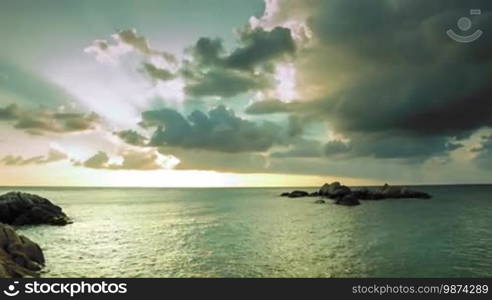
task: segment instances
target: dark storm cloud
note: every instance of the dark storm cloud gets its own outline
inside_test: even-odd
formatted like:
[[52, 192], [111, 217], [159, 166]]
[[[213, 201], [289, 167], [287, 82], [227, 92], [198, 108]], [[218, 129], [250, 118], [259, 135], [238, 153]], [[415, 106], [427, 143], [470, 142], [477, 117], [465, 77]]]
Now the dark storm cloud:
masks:
[[348, 144], [338, 140], [334, 140], [334, 141], [327, 142], [324, 146], [324, 154], [327, 156], [345, 155], [349, 153], [351, 149], [351, 148]]
[[[358, 135], [352, 138], [351, 142], [345, 146], [348, 156], [372, 156], [376, 158], [387, 159], [404, 159], [408, 161], [422, 161], [433, 156], [441, 156], [462, 146], [461, 144], [450, 142], [447, 137], [437, 136], [415, 136], [404, 134], [382, 132], [384, 133]], [[343, 146], [339, 145], [340, 153], [344, 150]], [[336, 145], [331, 146], [336, 148]]]
[[[471, 44], [460, 44], [448, 38], [445, 32], [450, 28], [457, 30], [456, 21], [461, 17], [469, 15], [470, 8], [482, 8], [482, 16], [471, 17], [474, 22], [473, 30], [479, 29], [492, 32], [491, 3], [487, 1], [416, 1], [412, 0], [390, 1], [359, 1], [331, 0], [306, 3], [303, 9], [309, 13], [308, 23], [317, 40], [316, 51], [305, 51], [298, 54], [304, 62], [298, 64], [300, 74], [311, 80], [304, 83], [308, 86], [328, 86], [341, 77], [347, 79], [338, 89], [293, 103], [284, 103], [274, 100], [254, 103], [245, 111], [250, 114], [291, 113], [309, 120], [327, 122], [334, 132], [350, 139], [349, 148], [345, 149], [339, 144], [327, 144], [328, 153], [349, 153], [347, 157], [366, 156], [385, 158], [423, 159], [427, 157], [445, 155], [460, 145], [452, 142], [467, 137], [480, 128], [492, 126], [492, 40], [485, 37]], [[284, 5], [281, 9], [288, 12], [288, 2]], [[292, 16], [300, 11], [290, 11]]]
[[214, 65], [226, 68], [250, 71], [254, 68], [271, 62], [284, 56], [291, 56], [295, 54], [296, 46], [289, 29], [280, 27], [276, 27], [269, 31], [265, 30], [260, 27], [253, 29], [248, 26], [240, 32], [239, 39], [239, 46], [230, 53], [226, 54], [221, 39], [200, 38], [194, 46], [190, 49], [192, 54], [198, 62], [204, 66], [210, 66]]
[[222, 54], [224, 54], [225, 50], [221, 39], [214, 39], [203, 37], [196, 42], [195, 46], [191, 48], [191, 53], [197, 62], [202, 65], [208, 66], [215, 65], [219, 65], [223, 64]]
[[203, 74], [196, 74], [194, 80], [188, 80], [188, 83], [185, 88], [186, 94], [193, 96], [213, 96], [230, 97], [247, 92], [265, 88], [268, 86], [268, 82], [266, 78], [260, 75], [247, 74], [233, 70], [221, 69], [216, 69]]
[[276, 27], [270, 31], [267, 31], [260, 27], [259, 28], [253, 29], [248, 28], [240, 33], [240, 41], [244, 46], [236, 49], [227, 57], [223, 60], [226, 66], [232, 68], [246, 70], [250, 70], [261, 64], [269, 62], [285, 55], [293, 55], [296, 49], [296, 46], [289, 29], [280, 27]]
[[56, 133], [66, 133], [83, 131], [93, 129], [100, 122], [99, 118], [96, 114], [92, 113], [85, 114], [81, 113], [64, 113], [43, 109], [30, 110], [22, 109], [18, 106], [13, 104], [0, 108], [0, 121], [4, 121], [10, 123], [15, 128], [24, 130], [31, 134], [42, 134], [47, 132]]
[[458, 52], [450, 55], [458, 58], [456, 54], [468, 59], [474, 57], [478, 59], [487, 51], [481, 47], [490, 47], [492, 43], [491, 39], [483, 39], [477, 42], [477, 47], [465, 47], [452, 41], [444, 34], [448, 29], [452, 28], [458, 31], [456, 24], [459, 17], [470, 16], [470, 8], [479, 8], [484, 13], [478, 17], [472, 17], [475, 26], [472, 30], [479, 29], [486, 31], [492, 28], [489, 16], [492, 5], [488, 0], [474, 0], [470, 1], [450, 0], [427, 1], [423, 0], [406, 0], [394, 1], [390, 0], [374, 1], [369, 0], [355, 1], [337, 0], [325, 1], [319, 0], [314, 2], [310, 25], [317, 37], [327, 44], [332, 44], [353, 55], [382, 63], [434, 63], [437, 58], [446, 58], [450, 51]]
[[267, 89], [272, 86], [272, 73], [273, 63], [288, 57], [292, 57], [296, 48], [289, 29], [277, 27], [269, 31], [259, 28], [253, 29], [246, 27], [239, 35], [238, 47], [227, 54], [221, 39], [201, 38], [188, 50], [192, 57], [192, 61], [186, 62], [181, 71], [186, 81], [186, 93], [192, 96], [209, 96], [232, 97], [243, 93]]
[[151, 139], [150, 144], [154, 146], [159, 146], [178, 147], [190, 149], [199, 149], [223, 152], [260, 152], [265, 151], [274, 145], [284, 143], [286, 136], [281, 127], [269, 122], [264, 122], [260, 124], [240, 118], [233, 111], [228, 109], [223, 106], [219, 106], [211, 110], [206, 114], [200, 111], [195, 111], [186, 118], [175, 110], [169, 109], [164, 109], [144, 112], [142, 115], [143, 120], [142, 125], [147, 127], [152, 126], [158, 127]]

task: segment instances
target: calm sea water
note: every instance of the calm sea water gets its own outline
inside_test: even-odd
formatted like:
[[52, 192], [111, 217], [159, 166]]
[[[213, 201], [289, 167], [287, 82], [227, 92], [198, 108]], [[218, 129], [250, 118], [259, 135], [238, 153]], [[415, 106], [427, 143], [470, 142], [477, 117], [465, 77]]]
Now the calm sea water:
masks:
[[[72, 188], [27, 188], [17, 189], [45, 196], [62, 207], [75, 223], [64, 227], [43, 226], [19, 228], [21, 232], [39, 243], [45, 251], [47, 267], [43, 277], [281, 277], [464, 277], [492, 276], [492, 186], [443, 186], [418, 188], [434, 195], [432, 200], [389, 200], [363, 203], [357, 207], [346, 207], [329, 204], [322, 205], [314, 204], [314, 198], [293, 199], [279, 198], [278, 194], [287, 189], [108, 189]], [[13, 189], [0, 187], [2, 193]]]

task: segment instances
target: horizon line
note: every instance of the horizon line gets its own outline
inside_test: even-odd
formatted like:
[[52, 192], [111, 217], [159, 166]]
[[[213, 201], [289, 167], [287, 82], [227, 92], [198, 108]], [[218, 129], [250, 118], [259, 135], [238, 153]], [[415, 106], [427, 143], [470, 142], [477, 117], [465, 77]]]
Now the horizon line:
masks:
[[[16, 185], [12, 186], [8, 185], [0, 185], [0, 188], [79, 188], [108, 189], [114, 188], [131, 189], [242, 189], [240, 188], [247, 189], [262, 189], [272, 188], [270, 189], [279, 188], [320, 188], [320, 185], [306, 186], [211, 186], [207, 187], [201, 186], [170, 186], [166, 187], [160, 186], [67, 186], [35, 185]], [[388, 184], [391, 186], [412, 186], [416, 187], [420, 186], [424, 187], [447, 186], [485, 186], [492, 185], [492, 181], [491, 183], [445, 183], [415, 184]], [[346, 185], [352, 187], [378, 187], [385, 184], [381, 184], [379, 185]]]

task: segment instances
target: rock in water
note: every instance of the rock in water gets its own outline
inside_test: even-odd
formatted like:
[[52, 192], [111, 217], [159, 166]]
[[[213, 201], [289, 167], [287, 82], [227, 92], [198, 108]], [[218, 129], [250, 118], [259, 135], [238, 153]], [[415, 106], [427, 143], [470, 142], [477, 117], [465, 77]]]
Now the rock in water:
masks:
[[356, 196], [352, 194], [348, 194], [344, 196], [337, 199], [335, 203], [336, 204], [348, 206], [355, 206], [360, 204], [360, 203]]
[[297, 190], [292, 192], [286, 197], [292, 198], [296, 198], [305, 197], [309, 196], [309, 193], [305, 191], [299, 191]]
[[384, 186], [377, 191], [376, 190], [376, 194], [380, 194], [383, 198], [396, 198], [394, 199], [403, 198], [415, 198], [428, 199], [432, 197], [428, 194], [423, 192], [411, 190], [405, 187], [390, 186], [386, 183]]
[[44, 267], [45, 259], [42, 251], [38, 244], [35, 243], [26, 237], [18, 234], [8, 225], [0, 224], [0, 278], [5, 278], [24, 277], [28, 276], [33, 277], [38, 276], [38, 272]]
[[18, 192], [11, 192], [0, 196], [0, 222], [13, 225], [35, 225], [39, 224], [64, 225], [71, 223], [70, 219], [65, 214], [60, 207], [55, 205], [48, 200], [39, 196], [31, 194]]
[[328, 184], [324, 184], [319, 191], [318, 194], [322, 196], [327, 197], [334, 199], [337, 199], [345, 196], [352, 193], [351, 189], [346, 186], [342, 185], [338, 182], [333, 182], [335, 183]]
[[321, 199], [316, 200], [314, 203], [317, 204], [322, 204], [326, 203], [325, 200]]
[[341, 187], [341, 186], [340, 182], [334, 182], [330, 184], [326, 183], [323, 185], [319, 191], [320, 196], [321, 195], [328, 196], [332, 195], [335, 191], [336, 190]]

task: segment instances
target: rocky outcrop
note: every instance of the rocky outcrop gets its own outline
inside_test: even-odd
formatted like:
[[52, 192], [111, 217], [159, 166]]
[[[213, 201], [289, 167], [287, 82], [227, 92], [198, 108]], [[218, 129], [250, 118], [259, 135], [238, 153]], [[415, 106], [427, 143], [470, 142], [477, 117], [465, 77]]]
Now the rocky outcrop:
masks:
[[338, 182], [335, 182], [330, 184], [326, 184], [322, 186], [318, 193], [322, 196], [334, 199], [343, 198], [343, 197], [352, 193], [351, 189], [349, 187], [342, 185]]
[[39, 196], [31, 194], [18, 192], [11, 192], [0, 196], [0, 222], [13, 225], [35, 225], [39, 224], [64, 225], [71, 223], [70, 219], [65, 214], [60, 207], [55, 205], [48, 200]]
[[[311, 193], [303, 191], [296, 191], [289, 193], [282, 193], [281, 196], [292, 197], [290, 198], [309, 197], [318, 197], [334, 199], [336, 204], [351, 206], [359, 205], [361, 200], [371, 200], [413, 198], [426, 199], [432, 198], [430, 197], [432, 196], [426, 193], [409, 189], [405, 187], [390, 186], [387, 184], [380, 188], [370, 190], [366, 188], [355, 190], [351, 190], [349, 187], [345, 186], [338, 182], [334, 182], [330, 184], [327, 183], [322, 186], [319, 191]], [[322, 203], [322, 198], [314, 203]]]
[[304, 191], [295, 190], [295, 191], [288, 193], [283, 193], [280, 195], [284, 197], [295, 198], [305, 197], [309, 196], [309, 193]]
[[383, 196], [383, 198], [413, 198], [428, 199], [432, 197], [428, 194], [423, 192], [412, 190], [406, 187], [400, 187], [390, 186], [386, 183], [384, 186], [377, 191], [378, 192]]
[[353, 194], [357, 196], [360, 200], [371, 200], [394, 199], [428, 199], [432, 197], [432, 196], [424, 192], [417, 191], [410, 189], [406, 187], [390, 186], [386, 183], [383, 187], [375, 189], [376, 190], [362, 189], [353, 191]]
[[27, 277], [37, 277], [39, 271], [43, 268], [45, 261], [44, 255], [39, 245], [22, 235], [18, 235], [9, 225], [0, 224], [0, 278]]
[[336, 204], [342, 205], [351, 206], [359, 205], [360, 203], [357, 197], [353, 193], [352, 195], [352, 190], [348, 187], [343, 185], [338, 182], [335, 182], [330, 184], [326, 184], [322, 186], [318, 193], [323, 197], [334, 199]]
[[347, 194], [343, 196], [336, 198], [335, 204], [349, 206], [353, 206], [360, 205], [359, 199], [353, 194]]

